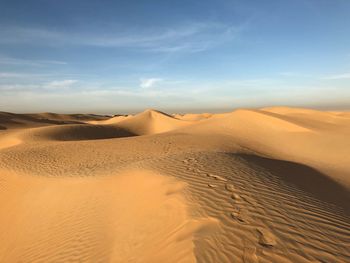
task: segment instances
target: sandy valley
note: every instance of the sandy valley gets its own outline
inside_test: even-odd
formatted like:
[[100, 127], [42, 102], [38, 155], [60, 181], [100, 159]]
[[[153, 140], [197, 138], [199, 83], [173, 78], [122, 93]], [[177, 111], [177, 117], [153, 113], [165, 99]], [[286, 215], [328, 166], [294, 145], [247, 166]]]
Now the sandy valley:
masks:
[[150, 109], [135, 115], [105, 116], [82, 114], [19, 114], [0, 112], [0, 262], [216, 262], [350, 262], [350, 113], [281, 107], [258, 109], [242, 109], [220, 114], [168, 114]]

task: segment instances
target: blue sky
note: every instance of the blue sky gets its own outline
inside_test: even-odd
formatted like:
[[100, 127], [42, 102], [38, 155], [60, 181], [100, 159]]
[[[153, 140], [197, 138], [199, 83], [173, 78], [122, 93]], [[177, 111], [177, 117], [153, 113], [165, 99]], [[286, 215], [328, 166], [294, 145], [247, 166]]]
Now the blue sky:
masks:
[[139, 1], [43, 0], [1, 0], [0, 5], [0, 111], [27, 112], [41, 112], [45, 111], [113, 113], [135, 111], [152, 108], [168, 111], [212, 111], [229, 110], [239, 107], [256, 107], [276, 105], [301, 106], [327, 108], [350, 108], [350, 0], [221, 0]]

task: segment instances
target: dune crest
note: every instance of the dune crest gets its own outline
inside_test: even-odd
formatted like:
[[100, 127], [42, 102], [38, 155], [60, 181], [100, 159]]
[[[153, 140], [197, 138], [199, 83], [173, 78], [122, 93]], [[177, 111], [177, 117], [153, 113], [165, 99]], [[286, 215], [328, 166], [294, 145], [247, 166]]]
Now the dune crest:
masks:
[[133, 133], [140, 135], [147, 135], [167, 132], [187, 126], [191, 124], [191, 122], [178, 120], [171, 116], [159, 111], [151, 110], [147, 110], [143, 112], [129, 118], [118, 123], [118, 127], [121, 127]]

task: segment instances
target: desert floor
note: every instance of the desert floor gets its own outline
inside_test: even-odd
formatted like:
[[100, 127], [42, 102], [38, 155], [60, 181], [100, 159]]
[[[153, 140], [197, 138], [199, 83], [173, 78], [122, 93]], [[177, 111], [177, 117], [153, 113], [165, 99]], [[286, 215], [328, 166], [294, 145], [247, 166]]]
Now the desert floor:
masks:
[[350, 262], [350, 113], [279, 107], [255, 110], [243, 109], [221, 114], [201, 114], [169, 115], [151, 109], [135, 115], [113, 117], [83, 114], [17, 114], [0, 112], [0, 262], [170, 262]]

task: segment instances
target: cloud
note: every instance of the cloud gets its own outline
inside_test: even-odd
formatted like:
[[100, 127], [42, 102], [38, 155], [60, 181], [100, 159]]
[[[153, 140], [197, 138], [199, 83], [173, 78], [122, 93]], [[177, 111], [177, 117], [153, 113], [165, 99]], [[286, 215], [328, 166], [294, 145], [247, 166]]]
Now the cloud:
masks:
[[0, 79], [3, 78], [20, 78], [28, 76], [28, 74], [15, 73], [9, 72], [0, 72]]
[[327, 76], [322, 79], [326, 80], [335, 80], [346, 79], [350, 79], [350, 73], [344, 73], [342, 74], [338, 74]]
[[285, 71], [287, 72], [280, 72], [279, 74], [280, 76], [289, 77], [294, 77], [303, 75], [297, 72]]
[[21, 92], [26, 92], [30, 91], [31, 92], [38, 88], [38, 86], [37, 85], [29, 84], [0, 84], [0, 91], [1, 91], [3, 95], [5, 92], [13, 95], [17, 95]]
[[65, 65], [68, 63], [67, 62], [55, 60], [33, 60], [21, 59], [10, 57], [4, 56], [0, 56], [0, 64], [5, 65], [27, 66], [31, 66], [38, 67], [49, 65]]
[[81, 30], [79, 32], [67, 31], [57, 31], [47, 28], [39, 28], [12, 26], [0, 26], [0, 44], [27, 44], [38, 46], [65, 46], [69, 45], [76, 46], [91, 46], [109, 48], [132, 48], [145, 51], [165, 53], [182, 52], [199, 52], [213, 47], [216, 45], [233, 39], [242, 31], [243, 27], [211, 22], [194, 22], [170, 27], [158, 27], [138, 29], [119, 30], [111, 29], [104, 33], [88, 33]]
[[181, 96], [178, 92], [171, 91], [165, 90], [132, 90], [124, 88], [118, 88], [100, 89], [96, 88], [94, 89], [81, 91], [78, 93], [91, 96], [109, 97], [110, 96], [123, 96], [127, 98], [164, 98], [174, 96], [178, 97]]
[[[130, 108], [165, 107], [183, 107], [226, 108], [242, 106], [263, 106], [280, 104], [293, 105], [312, 105], [316, 103], [323, 104], [327, 103], [335, 105], [349, 101], [349, 93], [347, 87], [324, 86], [320, 85], [308, 86], [295, 86], [287, 81], [282, 82], [272, 79], [252, 79], [224, 80], [213, 82], [194, 80], [179, 81], [175, 80], [162, 80], [162, 89], [153, 86], [155, 78], [142, 79], [148, 88], [143, 88], [132, 86], [112, 86], [101, 83], [94, 84], [86, 83], [82, 80], [64, 79], [49, 82], [17, 84], [0, 85], [0, 104], [10, 112], [12, 108], [17, 111], [21, 109], [35, 111], [52, 111], [54, 106], [59, 110], [64, 110], [80, 109], [84, 111], [94, 109], [94, 111], [101, 109], [118, 109], [126, 110]], [[338, 94], [330, 99], [328, 94]], [[260, 94], [254, 97], [250, 94]]]
[[75, 85], [74, 84], [78, 83], [78, 80], [72, 80], [69, 79], [65, 80], [57, 80], [44, 83], [38, 83], [36, 84], [32, 83], [30, 84], [26, 83], [4, 84], [0, 84], [0, 91], [13, 94], [13, 95], [21, 93], [29, 93], [34, 94], [47, 93], [51, 93], [53, 94], [57, 92], [62, 92], [62, 91], [66, 92], [66, 89], [68, 89]]
[[47, 76], [48, 75], [42, 74], [25, 73], [19, 72], [0, 72], [0, 80], [4, 79], [9, 80], [16, 80], [16, 81], [20, 79], [24, 80], [25, 79], [30, 79], [39, 78]]
[[43, 87], [49, 89], [53, 89], [68, 88], [72, 86], [74, 84], [78, 82], [78, 80], [74, 80], [68, 79], [66, 80], [58, 80], [52, 81], [44, 85]]
[[163, 79], [159, 78], [149, 78], [145, 79], [141, 79], [140, 82], [140, 87], [145, 89], [154, 87], [156, 84], [163, 81]]

